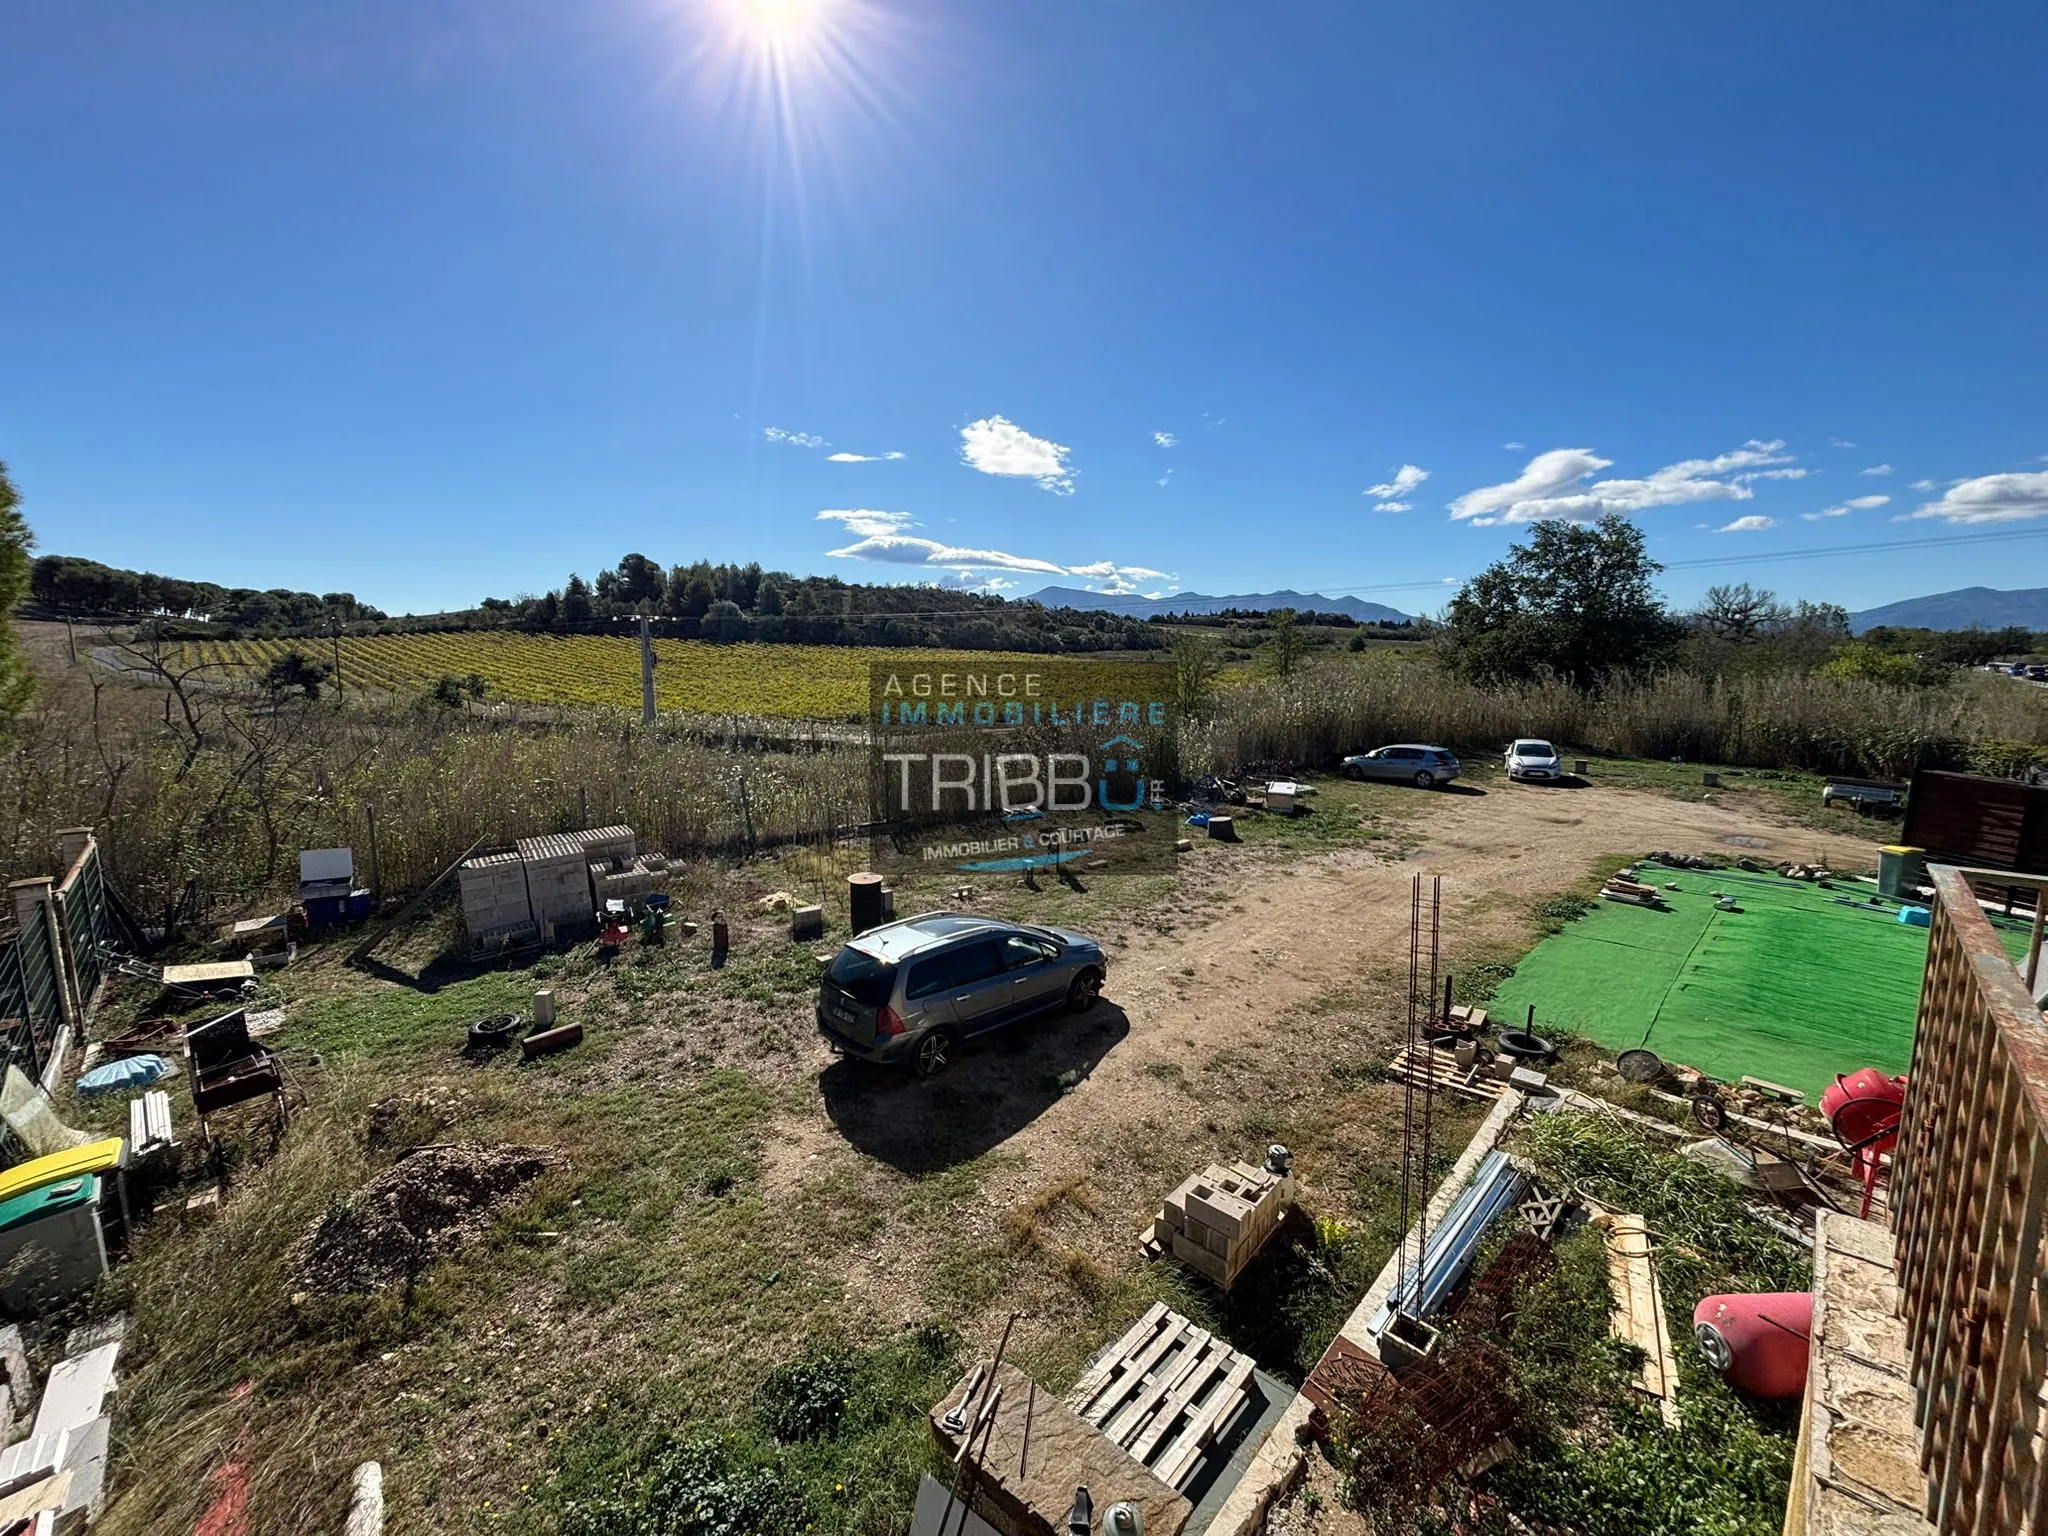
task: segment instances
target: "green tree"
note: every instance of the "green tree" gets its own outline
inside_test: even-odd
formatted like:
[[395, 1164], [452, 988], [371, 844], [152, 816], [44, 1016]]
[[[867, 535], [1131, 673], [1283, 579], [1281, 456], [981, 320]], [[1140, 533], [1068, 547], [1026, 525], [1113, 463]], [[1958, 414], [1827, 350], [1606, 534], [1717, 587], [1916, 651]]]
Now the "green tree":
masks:
[[318, 699], [322, 685], [332, 676], [332, 665], [326, 662], [313, 660], [294, 647], [271, 662], [263, 674], [263, 686], [274, 696], [296, 691], [308, 699]]
[[[0, 615], [9, 614], [28, 595], [31, 569], [30, 552], [34, 545], [33, 535], [21, 511], [19, 495], [8, 474], [5, 464], [0, 462]], [[0, 713], [14, 714], [24, 706], [31, 690], [31, 679], [10, 625], [0, 624]]]
[[1941, 664], [1918, 656], [1888, 651], [1866, 639], [1847, 642], [1836, 647], [1832, 656], [1816, 670], [1820, 676], [1842, 680], [1864, 680], [1903, 686], [1937, 686], [1947, 680], [1948, 672]]
[[1302, 631], [1296, 611], [1290, 608], [1282, 608], [1271, 615], [1270, 636], [1263, 649], [1264, 656], [1277, 676], [1283, 679], [1291, 676], [1306, 649], [1306, 637]]
[[1176, 711], [1184, 720], [1200, 714], [1211, 694], [1221, 666], [1220, 649], [1213, 637], [1200, 631], [1188, 630], [1174, 636], [1171, 653]]
[[572, 573], [563, 591], [560, 607], [561, 618], [565, 623], [576, 624], [588, 622], [592, 615], [592, 599], [590, 587], [579, 575]]
[[665, 583], [663, 568], [643, 554], [630, 552], [619, 563], [617, 570], [617, 596], [619, 601], [636, 609], [643, 604], [652, 606], [660, 601]]
[[1536, 526], [1529, 541], [1467, 583], [1451, 602], [1442, 642], [1444, 662], [1459, 675], [1478, 681], [1526, 680], [1549, 670], [1584, 688], [1596, 686], [1604, 676], [1646, 668], [1667, 656], [1680, 630], [1652, 589], [1653, 578], [1663, 568], [1647, 555], [1642, 531], [1625, 518], [1610, 514], [1591, 526], [1551, 521]]

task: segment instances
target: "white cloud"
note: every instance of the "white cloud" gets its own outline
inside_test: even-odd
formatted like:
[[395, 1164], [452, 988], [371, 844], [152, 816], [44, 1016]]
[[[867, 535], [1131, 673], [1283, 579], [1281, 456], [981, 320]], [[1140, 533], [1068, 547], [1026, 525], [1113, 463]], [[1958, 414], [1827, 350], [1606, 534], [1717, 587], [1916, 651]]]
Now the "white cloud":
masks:
[[1401, 513], [1412, 510], [1413, 503], [1393, 500], [1376, 502], [1373, 508], [1374, 512], [1391, 513]]
[[1721, 499], [1752, 499], [1746, 478], [1791, 463], [1782, 441], [1751, 440], [1736, 450], [1712, 458], [1679, 461], [1640, 479], [1593, 480], [1593, 476], [1613, 463], [1586, 448], [1554, 449], [1534, 456], [1515, 480], [1466, 492], [1450, 504], [1452, 518], [1483, 526], [1537, 522], [1552, 519], [1586, 520], [1611, 513], [1630, 514], [1651, 508]]
[[785, 443], [802, 448], [814, 448], [826, 446], [828, 441], [817, 435], [771, 426], [763, 429], [763, 436], [767, 441]]
[[1869, 510], [1889, 504], [1891, 497], [1884, 495], [1868, 495], [1848, 499], [1847, 501], [1824, 508], [1818, 511], [1802, 514], [1803, 520], [1816, 521], [1847, 516], [1858, 510]]
[[1162, 476], [1155, 482], [1159, 487], [1164, 488], [1168, 485], [1174, 472], [1173, 468], [1168, 468]]
[[1860, 474], [1867, 476], [1888, 476], [1894, 473], [1893, 466], [1888, 463], [1881, 463], [1861, 469]]
[[1995, 474], [1957, 481], [1937, 500], [1923, 505], [1910, 516], [1915, 519], [1941, 519], [1953, 524], [1995, 523], [2048, 517], [2048, 470]]
[[1797, 480], [1806, 478], [1812, 471], [1804, 467], [1787, 467], [1742, 473], [1731, 476], [1732, 480], [1741, 484], [1748, 484], [1758, 480]]
[[910, 513], [865, 509], [829, 509], [818, 512], [817, 520], [839, 523], [859, 538], [853, 543], [827, 552], [828, 557], [917, 567], [932, 573], [932, 578], [945, 584], [990, 587], [992, 578], [958, 581], [959, 573], [1008, 572], [1081, 578], [1087, 581], [1110, 583], [1102, 591], [1132, 591], [1134, 581], [1176, 579], [1169, 573], [1142, 566], [1123, 566], [1107, 560], [1072, 566], [998, 550], [958, 546], [906, 532], [918, 525]]
[[1830, 437], [1829, 442], [1830, 446], [1839, 449], [1852, 449], [1858, 446], [1855, 442], [1837, 437]]
[[1162, 448], [1169, 449], [1176, 447], [1179, 440], [1175, 434], [1165, 431], [1155, 431], [1152, 435], [1156, 445]]
[[1924, 478], [1911, 483], [1910, 488], [1917, 491], [1928, 492], [1936, 489], [1936, 484], [1932, 479]]
[[1776, 519], [1762, 515], [1746, 515], [1735, 519], [1717, 530], [1724, 533], [1737, 532], [1762, 531], [1778, 527]]
[[1511, 441], [1501, 444], [1504, 451], [1525, 451], [1527, 445], [1519, 441]]
[[1362, 494], [1379, 499], [1380, 503], [1374, 510], [1387, 511], [1407, 511], [1410, 504], [1402, 502], [1401, 498], [1406, 497], [1430, 477], [1430, 472], [1412, 464], [1404, 463], [1398, 467], [1390, 480], [1370, 487]]
[[984, 474], [1032, 478], [1043, 488], [1061, 496], [1074, 493], [1073, 471], [1068, 462], [1069, 448], [1035, 436], [1000, 415], [977, 420], [962, 429], [962, 461]]
[[889, 451], [879, 455], [866, 455], [840, 451], [827, 456], [828, 462], [843, 463], [863, 463], [903, 460], [905, 454], [900, 451]]

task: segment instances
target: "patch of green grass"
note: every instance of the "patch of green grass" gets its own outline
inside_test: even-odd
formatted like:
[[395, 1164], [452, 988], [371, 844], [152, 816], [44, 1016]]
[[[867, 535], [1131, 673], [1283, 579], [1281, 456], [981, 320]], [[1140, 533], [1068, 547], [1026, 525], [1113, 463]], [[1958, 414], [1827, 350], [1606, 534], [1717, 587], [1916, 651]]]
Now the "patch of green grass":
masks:
[[1339, 775], [1318, 775], [1309, 780], [1316, 792], [1296, 803], [1304, 809], [1291, 816], [1239, 809], [1233, 813], [1240, 840], [1251, 847], [1280, 852], [1312, 853], [1397, 839], [1402, 824], [1417, 815], [1429, 802], [1424, 794], [1404, 786], [1348, 780]]
[[962, 1341], [944, 1325], [925, 1324], [865, 1349], [831, 1344], [814, 1346], [770, 1372], [744, 1415], [720, 1428], [648, 1434], [642, 1422], [616, 1412], [580, 1426], [552, 1481], [562, 1536], [756, 1536], [763, 1531], [813, 1531], [833, 1536], [864, 1536], [902, 1528], [909, 1516], [918, 1472], [935, 1460], [924, 1415], [960, 1370]]
[[954, 1316], [972, 1316], [980, 1313], [1011, 1288], [1019, 1263], [1009, 1244], [971, 1241], [963, 1238], [946, 1243], [934, 1260], [925, 1281], [924, 1300], [937, 1313]]
[[533, 989], [530, 977], [521, 971], [487, 973], [428, 992], [397, 986], [310, 999], [295, 1007], [290, 1018], [290, 1042], [308, 1046], [330, 1059], [413, 1057], [425, 1054], [453, 1057], [464, 1047], [466, 1023], [493, 1014], [530, 1012]]

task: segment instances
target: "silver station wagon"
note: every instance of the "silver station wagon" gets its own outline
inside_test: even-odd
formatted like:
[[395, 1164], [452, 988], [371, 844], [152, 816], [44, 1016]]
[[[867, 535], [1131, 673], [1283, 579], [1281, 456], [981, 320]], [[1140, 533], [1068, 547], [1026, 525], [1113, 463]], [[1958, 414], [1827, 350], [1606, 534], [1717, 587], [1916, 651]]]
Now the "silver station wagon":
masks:
[[920, 1075], [931, 1076], [947, 1068], [963, 1041], [1016, 1022], [1062, 1010], [1086, 1011], [1098, 1002], [1107, 964], [1098, 942], [1069, 930], [1010, 923], [966, 913], [936, 912], [870, 929], [839, 950], [822, 978], [817, 1007], [818, 1030], [835, 1051], [874, 1063], [910, 1063]]

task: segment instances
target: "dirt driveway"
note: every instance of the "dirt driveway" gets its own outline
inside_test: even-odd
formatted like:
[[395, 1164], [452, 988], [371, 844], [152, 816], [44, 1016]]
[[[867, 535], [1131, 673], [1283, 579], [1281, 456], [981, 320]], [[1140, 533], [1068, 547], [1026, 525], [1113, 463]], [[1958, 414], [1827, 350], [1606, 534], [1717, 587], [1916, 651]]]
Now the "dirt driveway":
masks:
[[[980, 1157], [980, 1197], [936, 1235], [898, 1223], [854, 1254], [842, 1282], [883, 1306], [917, 1294], [939, 1242], [1016, 1237], [1020, 1210], [1052, 1228], [1045, 1240], [1113, 1270], [1131, 1263], [1135, 1237], [1165, 1191], [1203, 1160], [1254, 1155], [1268, 1138], [1296, 1145], [1305, 1189], [1340, 1189], [1389, 1146], [1394, 1093], [1364, 1072], [1346, 1080], [1345, 1063], [1384, 1063], [1403, 1013], [1411, 878], [1418, 873], [1444, 877], [1444, 953], [1451, 968], [1533, 936], [1532, 905], [1581, 881], [1601, 855], [1667, 850], [1776, 860], [1825, 858], [1850, 871], [1875, 867], [1875, 842], [1761, 819], [1752, 808], [1677, 802], [1644, 791], [1498, 786], [1437, 796], [1409, 827], [1408, 852], [1391, 857], [1364, 847], [1286, 858], [1204, 844], [1182, 863], [1179, 899], [1167, 918], [1104, 934], [1113, 959], [1106, 1004], [1091, 1014], [1021, 1029], [967, 1054], [945, 1078], [929, 1083], [834, 1063], [821, 1072], [819, 1114], [782, 1120], [766, 1153], [771, 1200], [867, 1156], [876, 1175], [924, 1178]], [[1037, 1328], [1061, 1326], [1057, 1286], [1048, 1294], [1001, 1302], [1032, 1307]], [[993, 1315], [958, 1319], [979, 1333]]]

